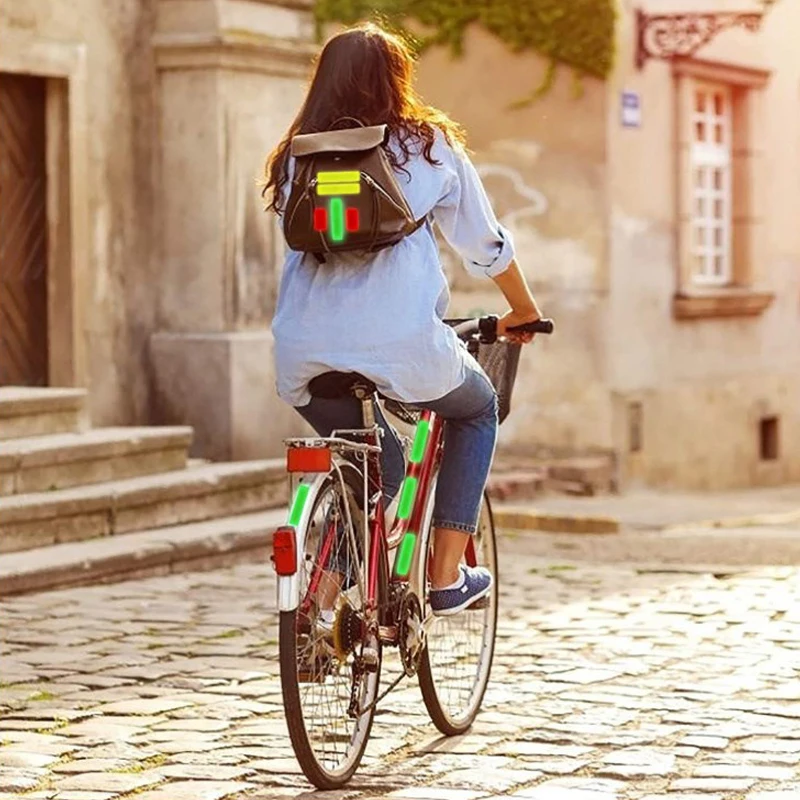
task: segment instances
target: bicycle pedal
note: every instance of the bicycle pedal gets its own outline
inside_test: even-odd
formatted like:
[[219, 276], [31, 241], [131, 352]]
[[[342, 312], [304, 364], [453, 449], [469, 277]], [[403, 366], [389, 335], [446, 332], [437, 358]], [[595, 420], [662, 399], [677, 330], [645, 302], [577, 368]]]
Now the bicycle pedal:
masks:
[[468, 611], [474, 611], [486, 609], [490, 606], [490, 599], [489, 595], [487, 595], [478, 599], [464, 610]]

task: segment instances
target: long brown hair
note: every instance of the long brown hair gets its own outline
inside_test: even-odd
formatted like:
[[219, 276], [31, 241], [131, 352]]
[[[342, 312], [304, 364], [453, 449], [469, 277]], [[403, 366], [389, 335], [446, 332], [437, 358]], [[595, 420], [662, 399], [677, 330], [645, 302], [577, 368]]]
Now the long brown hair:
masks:
[[465, 142], [464, 130], [443, 112], [423, 102], [413, 87], [413, 56], [404, 41], [373, 23], [366, 23], [348, 29], [332, 37], [321, 51], [305, 101], [285, 135], [266, 161], [264, 195], [271, 190], [271, 200], [267, 207], [280, 214], [282, 210], [282, 190], [288, 179], [286, 168], [291, 140], [295, 135], [330, 130], [340, 120], [348, 116], [367, 126], [387, 123], [391, 133], [395, 134], [401, 151], [399, 159], [391, 150], [385, 150], [393, 167], [401, 169], [411, 155], [409, 143], [420, 142], [423, 146], [423, 155], [432, 164], [438, 164], [431, 154], [436, 128], [440, 129], [451, 145], [463, 146]]

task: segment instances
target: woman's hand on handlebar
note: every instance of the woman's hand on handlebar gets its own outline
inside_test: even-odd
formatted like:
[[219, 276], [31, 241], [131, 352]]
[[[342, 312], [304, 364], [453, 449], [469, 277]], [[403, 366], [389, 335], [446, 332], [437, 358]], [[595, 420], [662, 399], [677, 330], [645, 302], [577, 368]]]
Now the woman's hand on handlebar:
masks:
[[516, 331], [509, 331], [508, 329], [527, 323], [534, 322], [541, 319], [541, 314], [535, 306], [532, 309], [522, 312], [511, 310], [498, 319], [497, 328], [497, 335], [503, 337], [512, 342], [518, 344], [523, 344], [531, 342], [536, 334]]

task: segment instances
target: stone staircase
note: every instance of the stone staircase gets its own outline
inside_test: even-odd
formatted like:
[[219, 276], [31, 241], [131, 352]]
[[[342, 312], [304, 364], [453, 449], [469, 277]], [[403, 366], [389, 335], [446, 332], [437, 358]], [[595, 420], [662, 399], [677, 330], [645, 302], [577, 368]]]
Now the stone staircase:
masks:
[[[174, 569], [189, 549], [189, 561], [198, 557], [208, 564], [215, 551], [229, 558], [234, 550], [264, 550], [275, 527], [284, 520], [289, 491], [283, 459], [227, 463], [196, 462], [187, 458], [193, 430], [188, 427], [156, 427], [90, 428], [87, 421], [85, 390], [0, 387], [0, 595], [118, 578], [134, 568], [141, 573], [143, 551], [150, 554], [148, 563], [157, 573]], [[104, 552], [108, 556], [106, 565], [97, 560]], [[50, 569], [50, 578], [41, 576]]]
[[[267, 569], [273, 530], [285, 521], [289, 488], [283, 459], [218, 464], [187, 457], [193, 429], [183, 426], [90, 428], [85, 408], [86, 391], [78, 389], [0, 387], [0, 596], [33, 591], [220, 566], [242, 560], [262, 559]], [[613, 491], [613, 461], [606, 456], [562, 457], [499, 453], [487, 487], [500, 512], [505, 504], [536, 499], [553, 492], [588, 495]]]
[[609, 454], [575, 455], [571, 456], [510, 454], [500, 451], [496, 455], [487, 487], [490, 497], [497, 502], [532, 500], [552, 493], [591, 497], [598, 495], [617, 493], [616, 472], [614, 458]]

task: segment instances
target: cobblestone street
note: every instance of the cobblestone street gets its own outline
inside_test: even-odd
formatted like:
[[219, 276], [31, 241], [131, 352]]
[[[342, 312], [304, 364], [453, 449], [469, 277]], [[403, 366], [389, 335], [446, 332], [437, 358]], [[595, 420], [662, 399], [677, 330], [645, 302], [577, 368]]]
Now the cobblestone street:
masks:
[[[605, 565], [572, 564], [521, 555], [504, 544], [499, 635], [493, 677], [481, 714], [469, 735], [448, 740], [439, 737], [428, 719], [414, 680], [401, 684], [380, 709], [363, 765], [348, 788], [329, 796], [469, 800], [495, 795], [545, 800], [677, 799], [686, 800], [798, 800], [800, 791], [800, 569], [789, 567], [728, 567], [712, 574]], [[270, 567], [262, 564], [21, 597], [3, 602], [0, 674], [0, 796], [66, 800], [206, 800], [305, 796], [311, 792], [293, 757], [284, 723], [278, 678], [274, 581]], [[393, 653], [383, 672], [387, 682], [399, 673]]]

